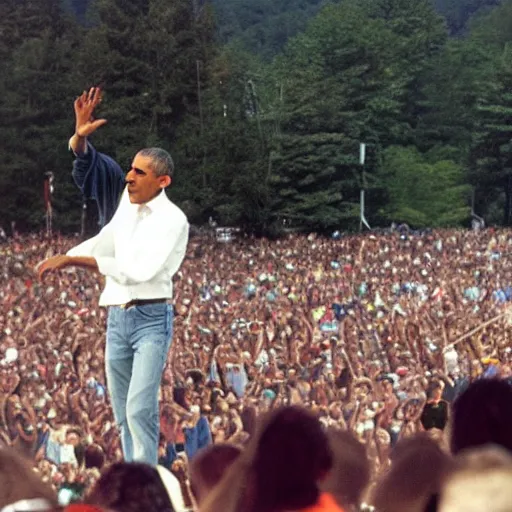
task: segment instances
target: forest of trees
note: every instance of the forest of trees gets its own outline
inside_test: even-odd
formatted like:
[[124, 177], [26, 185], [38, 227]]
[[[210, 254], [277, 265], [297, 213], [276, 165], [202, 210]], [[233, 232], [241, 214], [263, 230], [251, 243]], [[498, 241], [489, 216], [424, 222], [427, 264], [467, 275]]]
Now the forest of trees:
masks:
[[[0, 177], [0, 226], [15, 220], [21, 229], [38, 229], [44, 224], [43, 179], [48, 170], [55, 174], [54, 223], [59, 230], [76, 230], [80, 223], [81, 199], [70, 175], [72, 160], [66, 146], [73, 129], [73, 100], [84, 88], [103, 83], [106, 95], [99, 114], [109, 121], [95, 136], [92, 143], [127, 167], [137, 149], [157, 145], [170, 149], [178, 168], [170, 196], [182, 207], [193, 223], [201, 224], [213, 216], [220, 224], [236, 225], [261, 233], [275, 233], [284, 222], [307, 230], [358, 229], [360, 189], [366, 189], [366, 217], [373, 227], [404, 221], [418, 228], [469, 225], [472, 196], [476, 212], [490, 224], [512, 225], [512, 0], [36, 0], [3, 0], [0, 4], [0, 151], [2, 162]], [[359, 162], [359, 143], [367, 144], [364, 170]]]

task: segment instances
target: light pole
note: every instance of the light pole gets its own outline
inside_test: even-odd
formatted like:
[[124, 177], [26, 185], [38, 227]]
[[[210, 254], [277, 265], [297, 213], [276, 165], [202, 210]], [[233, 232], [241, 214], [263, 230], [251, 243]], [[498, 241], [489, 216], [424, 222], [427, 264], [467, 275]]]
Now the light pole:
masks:
[[366, 187], [365, 166], [366, 147], [366, 143], [360, 143], [360, 153], [359, 164], [361, 165], [362, 169], [361, 187], [360, 194], [360, 231], [362, 232], [364, 224], [369, 231], [371, 228], [365, 217], [365, 191]]
[[45, 210], [46, 222], [46, 231], [47, 237], [51, 237], [52, 233], [52, 222], [53, 218], [52, 201], [52, 197], [54, 189], [54, 185], [53, 184], [54, 180], [54, 176], [53, 172], [45, 172], [44, 191]]

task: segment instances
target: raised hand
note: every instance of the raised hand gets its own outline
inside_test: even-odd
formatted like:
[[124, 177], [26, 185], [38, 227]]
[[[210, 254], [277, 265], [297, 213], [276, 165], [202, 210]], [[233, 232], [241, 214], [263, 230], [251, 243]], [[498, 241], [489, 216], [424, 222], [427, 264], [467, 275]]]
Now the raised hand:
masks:
[[74, 104], [75, 118], [76, 122], [75, 129], [75, 134], [80, 137], [85, 138], [89, 136], [100, 127], [107, 123], [107, 119], [94, 119], [93, 115], [95, 109], [102, 100], [102, 90], [98, 87], [92, 87], [89, 91], [85, 91], [75, 100]]

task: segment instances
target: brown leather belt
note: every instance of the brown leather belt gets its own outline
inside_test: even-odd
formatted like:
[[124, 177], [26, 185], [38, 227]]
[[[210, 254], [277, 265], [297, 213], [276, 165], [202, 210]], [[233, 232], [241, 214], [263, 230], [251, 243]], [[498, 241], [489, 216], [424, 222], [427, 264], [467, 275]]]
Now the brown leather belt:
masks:
[[160, 299], [135, 299], [127, 303], [123, 304], [119, 306], [121, 309], [125, 309], [125, 310], [135, 306], [147, 305], [149, 304], [168, 303], [170, 299], [162, 298]]

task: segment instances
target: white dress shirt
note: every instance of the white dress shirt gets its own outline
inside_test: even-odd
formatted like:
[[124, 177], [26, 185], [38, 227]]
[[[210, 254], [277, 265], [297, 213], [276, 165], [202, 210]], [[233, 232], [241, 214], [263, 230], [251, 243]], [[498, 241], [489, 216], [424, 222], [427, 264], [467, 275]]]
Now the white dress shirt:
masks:
[[121, 305], [136, 299], [148, 299], [173, 298], [172, 277], [178, 270], [185, 256], [188, 239], [189, 225], [185, 214], [173, 203], [168, 199], [164, 191], [144, 205], [131, 204], [125, 188], [118, 208], [111, 221], [94, 237], [71, 249], [67, 254], [71, 256], [84, 256], [96, 258], [100, 273], [106, 276], [106, 284], [99, 301], [100, 306]]

